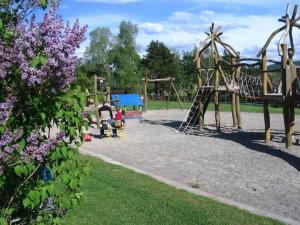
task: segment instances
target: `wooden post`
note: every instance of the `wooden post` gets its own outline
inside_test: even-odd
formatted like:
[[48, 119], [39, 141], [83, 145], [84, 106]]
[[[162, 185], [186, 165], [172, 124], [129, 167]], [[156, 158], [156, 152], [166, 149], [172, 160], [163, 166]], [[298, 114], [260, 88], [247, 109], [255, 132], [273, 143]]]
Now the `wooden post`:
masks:
[[202, 80], [200, 70], [201, 72], [201, 61], [200, 56], [197, 56], [196, 65], [196, 69], [198, 81], [198, 87], [199, 89], [202, 85]]
[[281, 64], [282, 70], [282, 84], [283, 104], [283, 110], [285, 127], [286, 143], [286, 148], [290, 148], [292, 145], [292, 139], [291, 124], [290, 105], [290, 92], [291, 88], [290, 85], [291, 75], [290, 71], [292, 71], [288, 68], [287, 61], [287, 55], [288, 53], [287, 48], [287, 44], [281, 44], [282, 54]]
[[96, 117], [97, 129], [101, 128], [100, 127], [100, 121], [98, 107], [98, 102], [97, 87], [97, 82], [98, 80], [96, 75], [94, 75], [94, 97], [95, 113]]
[[181, 108], [183, 111], [183, 106], [178, 93], [172, 81], [171, 84], [171, 85], [176, 95]]
[[[232, 113], [233, 125], [235, 128], [237, 125], [237, 119], [236, 102], [236, 95], [237, 94], [233, 93], [231, 95], [231, 109]], [[232, 70], [232, 73], [236, 79], [237, 76], [237, 69], [235, 66]], [[236, 58], [232, 58], [232, 64], [235, 65], [237, 64]]]
[[230, 102], [232, 103], [231, 106], [232, 114], [233, 122], [233, 126], [236, 127], [237, 125], [237, 118], [236, 103], [236, 94], [233, 93], [231, 96], [232, 100], [231, 98], [232, 101]]
[[[264, 115], [265, 131], [265, 141], [268, 145], [270, 143], [271, 135], [270, 125], [270, 121], [269, 104], [268, 100], [264, 100], [264, 108], [263, 106], [264, 111]], [[269, 79], [267, 69], [268, 71], [267, 59], [266, 52], [265, 50], [262, 54], [262, 59], [263, 83], [263, 94], [264, 96], [268, 94], [268, 83]]]
[[[215, 117], [216, 129], [219, 130], [220, 130], [220, 108], [219, 93], [220, 75], [221, 73], [221, 76], [223, 72], [221, 68], [219, 60], [220, 58], [216, 44], [214, 41], [215, 40], [212, 40], [212, 44], [211, 49], [212, 47], [212, 53], [215, 65]], [[222, 75], [224, 83], [226, 84], [224, 77]], [[227, 85], [226, 86], [227, 88]]]
[[296, 94], [297, 85], [297, 81], [298, 77], [297, 74], [297, 70], [293, 62], [291, 62], [292, 68], [292, 80], [291, 84], [292, 90], [292, 94], [290, 108], [291, 121], [291, 128], [292, 136], [293, 138], [295, 127], [295, 104], [294, 100], [297, 93]]
[[199, 101], [199, 128], [201, 131], [204, 127], [204, 105], [201, 99]]
[[218, 68], [215, 73], [216, 77], [215, 78], [215, 115], [216, 129], [219, 130], [220, 130], [220, 110], [219, 93], [218, 89], [219, 87], [219, 80], [220, 76]]
[[[236, 111], [237, 123], [238, 129], [241, 129], [242, 127], [242, 121], [240, 111], [240, 96], [238, 95], [237, 94], [235, 99], [236, 103], [235, 105], [236, 107]], [[240, 66], [236, 68], [236, 78], [238, 82], [240, 81], [241, 71], [241, 66]], [[237, 52], [238, 56], [237, 56], [239, 59], [239, 52]], [[237, 84], [240, 85], [240, 83]]]
[[106, 102], [110, 103], [111, 98], [111, 94], [110, 87], [106, 87]]
[[238, 95], [236, 95], [236, 107], [237, 119], [238, 129], [242, 129], [242, 122], [240, 112], [240, 96]]
[[166, 110], [170, 109], [169, 108], [169, 104], [170, 100], [171, 89], [172, 78], [172, 76], [170, 79], [168, 93], [166, 104]]
[[268, 145], [270, 142], [271, 137], [270, 126], [270, 115], [268, 106], [269, 104], [267, 100], [264, 100], [263, 106], [264, 112], [265, 129], [265, 141]]
[[147, 77], [145, 77], [144, 82], [144, 110], [146, 113], [147, 109], [147, 102], [148, 104], [147, 100], [148, 102], [147, 97], [147, 86], [148, 84]]

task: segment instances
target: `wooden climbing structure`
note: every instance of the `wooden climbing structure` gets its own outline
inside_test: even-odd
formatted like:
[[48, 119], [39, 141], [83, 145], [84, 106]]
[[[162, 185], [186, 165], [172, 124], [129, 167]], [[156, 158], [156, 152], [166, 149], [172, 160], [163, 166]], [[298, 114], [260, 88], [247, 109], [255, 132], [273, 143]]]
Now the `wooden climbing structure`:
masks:
[[[284, 122], [285, 126], [286, 146], [287, 148], [291, 147], [295, 124], [295, 105], [300, 102], [300, 84], [299, 80], [300, 68], [294, 64], [294, 57], [296, 51], [293, 38], [293, 28], [300, 28], [300, 24], [297, 23], [300, 19], [297, 15], [298, 6], [296, 4], [290, 17], [290, 6], [288, 5], [285, 15], [278, 20], [285, 24], [272, 33], [263, 47], [257, 55], [258, 58], [241, 58], [238, 52], [230, 45], [221, 40], [221, 36], [220, 27], [215, 28], [213, 23], [211, 27], [206, 39], [200, 43], [195, 56], [196, 69], [198, 76], [198, 90], [193, 103], [185, 121], [183, 121], [178, 130], [187, 134], [200, 131], [204, 126], [204, 116], [210, 100], [214, 95], [216, 129], [220, 130], [220, 94], [225, 93], [230, 94], [232, 98], [232, 109], [233, 125], [241, 129], [240, 104], [240, 98], [255, 99], [261, 99], [264, 103], [265, 137], [266, 143], [269, 143], [271, 138], [269, 104], [278, 103], [282, 103]], [[267, 58], [267, 50], [273, 38], [281, 32], [283, 32], [278, 44], [278, 50], [281, 60], [279, 61]], [[242, 72], [242, 66], [260, 66], [261, 74], [253, 75], [249, 75]], [[213, 63], [209, 66], [203, 64], [203, 55], [209, 56]], [[220, 55], [220, 46], [229, 57], [225, 58]], [[227, 68], [231, 68], [229, 73]], [[227, 71], [223, 70], [226, 66]]]
[[148, 85], [151, 82], [166, 82], [169, 84], [168, 93], [166, 100], [166, 110], [168, 110], [169, 106], [171, 92], [172, 88], [175, 94], [176, 94], [177, 100], [180, 105], [180, 106], [183, 111], [183, 106], [181, 101], [177, 90], [173, 82], [175, 81], [175, 78], [171, 77], [164, 78], [158, 79], [149, 79], [146, 77], [147, 78], [143, 78], [142, 80], [144, 88], [144, 110], [146, 113], [148, 106]]
[[[230, 45], [222, 41], [221, 36], [223, 33], [219, 31], [220, 27], [215, 28], [213, 23], [210, 29], [210, 33], [206, 33], [208, 37], [204, 41], [200, 43], [195, 56], [196, 69], [198, 76], [198, 90], [191, 108], [185, 121], [180, 125], [179, 130], [188, 134], [201, 130], [204, 126], [204, 116], [210, 101], [214, 96], [215, 114], [215, 121], [216, 127], [219, 131], [221, 125], [220, 110], [220, 94], [227, 94], [231, 95], [231, 104], [233, 123], [235, 127], [241, 128], [240, 103], [240, 96], [245, 98], [254, 99], [259, 98], [262, 85], [261, 79], [257, 77], [241, 73], [240, 57], [238, 52]], [[212, 62], [212, 64], [206, 65], [203, 63], [203, 59], [208, 57]], [[226, 59], [220, 55], [221, 49], [228, 54]], [[223, 70], [226, 66], [227, 67], [227, 71]]]
[[[269, 143], [271, 138], [270, 114], [268, 108], [270, 103], [277, 102], [282, 102], [284, 122], [285, 126], [286, 146], [289, 149], [292, 145], [292, 139], [295, 127], [295, 104], [300, 102], [299, 87], [299, 67], [294, 64], [294, 58], [296, 51], [293, 36], [293, 29], [296, 28], [300, 29], [300, 24], [297, 23], [300, 19], [297, 15], [298, 5], [294, 6], [292, 14], [290, 16], [290, 5], [288, 4], [285, 15], [280, 18], [279, 21], [285, 24], [273, 32], [268, 39], [263, 47], [257, 55], [257, 57], [261, 57], [262, 65], [263, 87], [264, 112], [265, 126], [265, 139], [266, 143]], [[280, 83], [275, 92], [272, 86], [272, 81], [268, 64], [269, 60], [267, 60], [267, 51], [272, 40], [282, 32], [277, 48], [278, 48], [278, 52], [281, 58], [280, 62], [276, 63], [281, 65], [277, 70], [280, 75]]]

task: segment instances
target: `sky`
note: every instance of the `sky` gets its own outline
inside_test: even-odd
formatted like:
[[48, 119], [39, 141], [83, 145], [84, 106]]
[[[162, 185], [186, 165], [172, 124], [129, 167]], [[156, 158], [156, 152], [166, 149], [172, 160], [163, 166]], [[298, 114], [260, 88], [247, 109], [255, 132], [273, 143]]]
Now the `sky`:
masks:
[[[67, 20], [71, 22], [79, 19], [81, 25], [88, 25], [88, 31], [86, 35], [86, 39], [77, 51], [77, 56], [82, 56], [86, 48], [89, 44], [89, 32], [98, 27], [109, 27], [113, 34], [117, 34], [119, 25], [122, 20], [130, 21], [137, 25], [139, 29], [139, 33], [137, 37], [138, 50], [140, 55], [144, 55], [145, 51], [151, 40], [157, 40], [163, 42], [170, 48], [179, 52], [192, 50], [201, 40], [205, 39], [207, 33], [212, 22], [221, 27], [223, 41], [231, 45], [245, 57], [254, 57], [266, 41], [270, 34], [283, 24], [278, 21], [285, 13], [288, 2], [293, 10], [294, 4], [298, 4], [300, 0], [195, 0], [61, 0], [59, 12]], [[271, 45], [269, 54], [273, 57], [277, 56], [277, 45], [280, 34]], [[296, 46], [300, 46], [300, 32], [295, 30], [294, 35]]]

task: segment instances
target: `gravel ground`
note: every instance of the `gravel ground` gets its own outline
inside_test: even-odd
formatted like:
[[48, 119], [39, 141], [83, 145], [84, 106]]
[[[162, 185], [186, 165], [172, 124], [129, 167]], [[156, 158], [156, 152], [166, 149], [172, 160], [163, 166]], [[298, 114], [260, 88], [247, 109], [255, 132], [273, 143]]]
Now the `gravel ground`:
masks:
[[[214, 113], [209, 111], [206, 115], [207, 128], [197, 135], [187, 135], [179, 133], [175, 129], [186, 116], [187, 111], [173, 110], [158, 110], [145, 113], [142, 120], [127, 120], [123, 138], [107, 138], [100, 140], [96, 129], [90, 129], [90, 133], [94, 135], [93, 141], [85, 143], [82, 148], [100, 153], [124, 164], [138, 168], [162, 177], [170, 179], [218, 196], [230, 199], [267, 211], [297, 220], [300, 225], [300, 147], [299, 143], [300, 133], [296, 131], [295, 144], [291, 150], [285, 149], [283, 129], [283, 115], [271, 115], [271, 125], [273, 137], [270, 145], [264, 145], [264, 129], [263, 114], [253, 113], [242, 113], [243, 127], [241, 131], [232, 128], [231, 113], [221, 113], [222, 132], [217, 132], [212, 125], [214, 121]], [[300, 124], [300, 119], [296, 119], [296, 125]]]

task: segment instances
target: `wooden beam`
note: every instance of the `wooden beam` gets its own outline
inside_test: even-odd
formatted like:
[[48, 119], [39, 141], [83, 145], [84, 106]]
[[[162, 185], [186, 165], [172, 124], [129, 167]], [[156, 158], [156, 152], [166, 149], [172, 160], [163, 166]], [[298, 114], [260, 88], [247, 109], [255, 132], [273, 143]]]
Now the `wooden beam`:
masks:
[[[174, 82], [175, 78], [169, 77], [165, 78], [157, 79], [147, 79], [146, 77], [147, 81], [148, 82], [167, 82], [173, 80]], [[145, 78], [144, 78], [141, 80], [145, 82]]]
[[95, 113], [96, 117], [97, 129], [101, 128], [100, 127], [100, 120], [98, 108], [98, 103], [97, 88], [97, 77], [98, 76], [94, 75], [94, 97]]
[[291, 102], [289, 88], [290, 90], [288, 79], [289, 81], [290, 71], [288, 70], [289, 66], [287, 64], [287, 59], [288, 53], [287, 48], [287, 44], [281, 44], [280, 46], [282, 50], [282, 77], [282, 84], [283, 104], [283, 112], [285, 128], [286, 144], [286, 148], [290, 148], [292, 145], [292, 141], [291, 122], [291, 109], [290, 102], [290, 100]]
[[166, 110], [170, 109], [169, 108], [169, 105], [171, 92], [172, 85], [171, 87], [172, 80], [172, 78], [169, 83], [168, 94], [166, 101]]
[[263, 107], [264, 111], [264, 115], [265, 129], [265, 141], [268, 145], [270, 142], [271, 137], [270, 122], [270, 115], [268, 105], [269, 105], [268, 101], [265, 100], [264, 103]]
[[[269, 100], [264, 100], [263, 107], [264, 111], [264, 115], [265, 133], [265, 141], [268, 145], [270, 142], [271, 137], [270, 122], [269, 103], [268, 101]], [[266, 96], [268, 95], [268, 84], [269, 78], [267, 70], [268, 70], [267, 60], [266, 49], [262, 54], [262, 67], [263, 85], [263, 95]]]
[[231, 94], [231, 109], [232, 113], [233, 125], [235, 128], [237, 125], [237, 119], [236, 104], [236, 96], [233, 92], [233, 94]]
[[148, 81], [146, 77], [144, 80], [144, 111], [147, 112], [148, 99], [146, 98], [148, 98], [147, 95], [147, 91]]
[[172, 86], [174, 91], [176, 95], [181, 108], [183, 111], [183, 106], [178, 93], [172, 81], [171, 82], [171, 86]]

